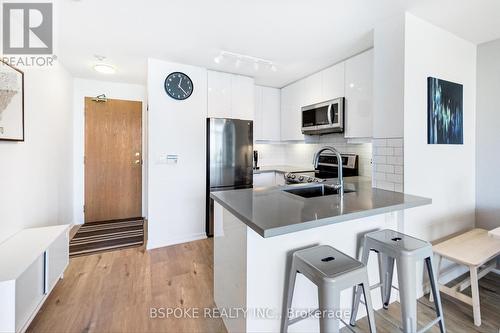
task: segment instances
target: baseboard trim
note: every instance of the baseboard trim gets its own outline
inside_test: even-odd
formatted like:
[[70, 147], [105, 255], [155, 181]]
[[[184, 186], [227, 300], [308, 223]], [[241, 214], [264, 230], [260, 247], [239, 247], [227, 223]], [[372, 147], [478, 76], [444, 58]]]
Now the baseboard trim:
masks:
[[160, 242], [154, 242], [150, 239], [148, 239], [148, 242], [146, 248], [148, 250], [175, 245], [190, 242], [199, 240], [204, 239], [208, 238], [207, 237], [205, 233], [197, 233], [195, 234], [187, 235], [187, 236], [179, 238], [168, 240], [164, 242], [158, 243]]

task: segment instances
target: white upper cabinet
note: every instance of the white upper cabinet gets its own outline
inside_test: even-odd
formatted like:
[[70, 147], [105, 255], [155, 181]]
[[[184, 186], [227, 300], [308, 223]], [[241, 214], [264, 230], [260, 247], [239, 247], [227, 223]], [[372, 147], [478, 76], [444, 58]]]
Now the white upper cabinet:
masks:
[[303, 79], [303, 102], [304, 104], [300, 106], [306, 106], [324, 101], [322, 96], [323, 76], [323, 71], [316, 73]]
[[237, 119], [254, 120], [254, 79], [249, 77], [237, 75], [231, 75], [231, 104], [232, 118]]
[[280, 104], [280, 89], [260, 86], [255, 86], [255, 109], [254, 132], [254, 140], [278, 141], [281, 139], [280, 134]]
[[281, 89], [281, 139], [285, 141], [288, 140], [303, 140], [304, 136], [301, 131], [301, 107], [304, 106], [304, 80], [300, 80]]
[[231, 113], [231, 75], [226, 73], [212, 71], [208, 71], [207, 77], [208, 83], [208, 117], [219, 118], [224, 118], [228, 117]]
[[344, 80], [345, 74], [345, 62], [341, 62], [322, 71], [322, 101], [326, 101], [345, 96]]
[[262, 98], [263, 92], [264, 87], [255, 85], [254, 103], [255, 111], [253, 128], [254, 140], [263, 140], [263, 123], [264, 119], [263, 114], [263, 102]]
[[214, 71], [208, 71], [208, 117], [225, 118], [253, 120], [254, 114], [254, 80], [248, 77], [220, 72]]
[[262, 92], [262, 117], [263, 121], [262, 126], [262, 135], [260, 140], [279, 141], [281, 139], [280, 134], [280, 111], [281, 98], [280, 89], [265, 87], [263, 87]]
[[346, 100], [345, 109], [345, 137], [350, 138], [361, 138], [372, 137], [372, 122], [373, 113], [372, 109], [373, 71], [373, 48], [345, 61], [345, 96]]

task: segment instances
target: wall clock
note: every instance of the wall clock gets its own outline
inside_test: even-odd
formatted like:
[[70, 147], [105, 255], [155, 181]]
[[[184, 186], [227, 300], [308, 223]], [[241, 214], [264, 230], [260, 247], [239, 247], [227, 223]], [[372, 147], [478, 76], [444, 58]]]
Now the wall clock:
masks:
[[185, 74], [181, 72], [174, 72], [169, 74], [165, 80], [164, 85], [165, 90], [168, 95], [174, 99], [179, 100], [184, 100], [190, 97], [193, 91], [194, 86], [191, 79]]

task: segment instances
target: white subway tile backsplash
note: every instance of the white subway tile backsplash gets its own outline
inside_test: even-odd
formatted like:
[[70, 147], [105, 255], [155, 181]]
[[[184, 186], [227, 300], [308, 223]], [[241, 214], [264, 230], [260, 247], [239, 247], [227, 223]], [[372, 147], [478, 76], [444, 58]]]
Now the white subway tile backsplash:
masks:
[[387, 164], [398, 165], [402, 166], [403, 164], [403, 157], [401, 156], [387, 156], [386, 161]]
[[404, 161], [403, 156], [403, 145], [404, 143], [402, 138], [389, 138], [385, 139], [373, 139], [373, 186], [384, 189], [402, 192], [404, 187], [403, 166]]
[[402, 147], [400, 148], [393, 148], [394, 157], [395, 156], [403, 156], [403, 149]]
[[387, 146], [390, 147], [403, 147], [403, 140], [402, 138], [398, 138], [396, 139], [387, 139]]
[[374, 171], [377, 172], [389, 173], [393, 173], [395, 172], [394, 167], [393, 165], [379, 164], [374, 167]]
[[376, 155], [385, 156], [390, 156], [394, 155], [394, 148], [388, 147], [376, 147], [375, 149], [375, 153]]
[[386, 190], [394, 191], [395, 189], [395, 184], [387, 181], [380, 181], [376, 180], [375, 183], [375, 187]]
[[403, 176], [399, 174], [386, 174], [386, 180], [395, 183], [399, 183], [397, 184], [403, 183]]
[[387, 139], [373, 139], [373, 147], [386, 147], [387, 145]]
[[382, 164], [386, 164], [387, 162], [387, 158], [386, 156], [374, 155], [373, 158], [373, 162], [375, 165]]
[[279, 143], [275, 144], [259, 143], [254, 145], [254, 149], [259, 150], [259, 165], [282, 165], [305, 166], [312, 166], [314, 153], [326, 145], [332, 145], [342, 153], [350, 153], [359, 155], [359, 175], [372, 177], [372, 143], [348, 143], [346, 139], [340, 134], [333, 134], [319, 137], [311, 137], [306, 139], [306, 143]]

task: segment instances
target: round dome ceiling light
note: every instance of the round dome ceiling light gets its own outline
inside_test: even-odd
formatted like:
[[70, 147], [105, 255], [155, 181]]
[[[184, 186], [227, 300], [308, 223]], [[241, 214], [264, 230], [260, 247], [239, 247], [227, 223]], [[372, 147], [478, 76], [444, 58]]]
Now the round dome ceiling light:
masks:
[[114, 74], [116, 73], [116, 69], [112, 66], [107, 64], [97, 64], [93, 67], [96, 72], [104, 74]]

